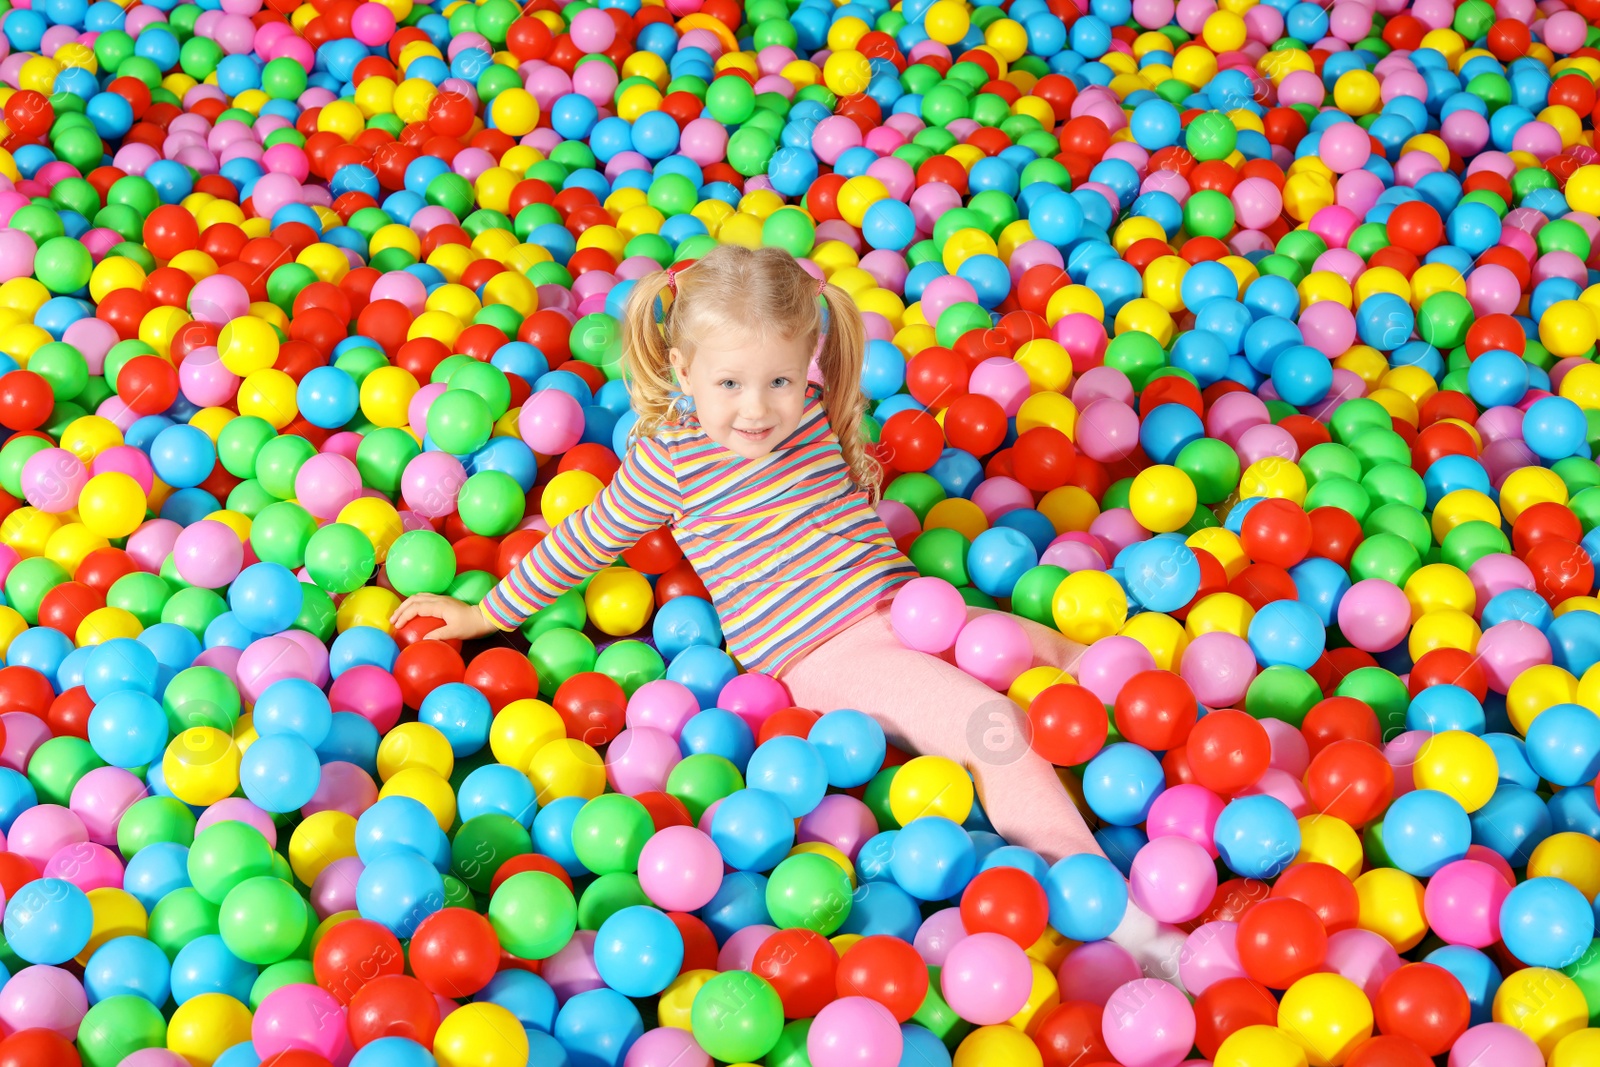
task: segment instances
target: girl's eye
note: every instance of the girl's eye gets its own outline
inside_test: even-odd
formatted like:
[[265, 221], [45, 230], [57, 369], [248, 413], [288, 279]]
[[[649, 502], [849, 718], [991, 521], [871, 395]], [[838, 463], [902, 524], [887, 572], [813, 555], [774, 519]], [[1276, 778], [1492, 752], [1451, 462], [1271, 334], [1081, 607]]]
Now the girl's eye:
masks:
[[775, 388], [782, 388], [790, 384], [790, 379], [783, 377], [773, 379], [772, 386]]
[[732, 380], [726, 379], [718, 383], [719, 388], [728, 389], [738, 388], [738, 383]]

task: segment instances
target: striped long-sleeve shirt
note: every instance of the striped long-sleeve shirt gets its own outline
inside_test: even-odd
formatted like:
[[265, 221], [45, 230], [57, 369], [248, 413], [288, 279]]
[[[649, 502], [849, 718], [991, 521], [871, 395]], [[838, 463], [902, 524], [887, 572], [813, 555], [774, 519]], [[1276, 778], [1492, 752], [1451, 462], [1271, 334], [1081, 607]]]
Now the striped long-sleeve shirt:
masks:
[[650, 531], [667, 524], [714, 599], [730, 653], [747, 669], [775, 674], [816, 645], [858, 619], [916, 574], [861, 490], [854, 486], [816, 387], [811, 386], [798, 429], [770, 454], [752, 461], [739, 456], [709, 439], [693, 415], [633, 444], [613, 478], [592, 504], [564, 520], [485, 598], [481, 609], [498, 627], [509, 630], [612, 561]]

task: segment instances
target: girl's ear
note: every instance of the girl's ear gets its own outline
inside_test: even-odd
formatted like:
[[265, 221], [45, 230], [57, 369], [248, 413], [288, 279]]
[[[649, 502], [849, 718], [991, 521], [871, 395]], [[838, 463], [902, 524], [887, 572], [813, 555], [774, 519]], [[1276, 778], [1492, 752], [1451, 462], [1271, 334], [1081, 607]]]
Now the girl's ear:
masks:
[[669, 348], [669, 361], [677, 384], [681, 392], [685, 395], [690, 395], [687, 374], [687, 361], [682, 352], [678, 347]]

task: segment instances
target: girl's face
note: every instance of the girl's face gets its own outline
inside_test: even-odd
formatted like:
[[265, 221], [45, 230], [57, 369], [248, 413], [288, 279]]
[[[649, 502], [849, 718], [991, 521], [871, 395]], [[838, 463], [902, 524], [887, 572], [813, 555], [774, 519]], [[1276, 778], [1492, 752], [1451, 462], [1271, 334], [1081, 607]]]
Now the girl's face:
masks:
[[795, 431], [802, 417], [811, 349], [798, 338], [750, 338], [728, 339], [714, 338], [698, 347], [694, 360], [687, 360], [676, 347], [669, 353], [683, 392], [692, 399], [700, 424], [712, 440], [745, 459], [758, 459], [768, 454]]

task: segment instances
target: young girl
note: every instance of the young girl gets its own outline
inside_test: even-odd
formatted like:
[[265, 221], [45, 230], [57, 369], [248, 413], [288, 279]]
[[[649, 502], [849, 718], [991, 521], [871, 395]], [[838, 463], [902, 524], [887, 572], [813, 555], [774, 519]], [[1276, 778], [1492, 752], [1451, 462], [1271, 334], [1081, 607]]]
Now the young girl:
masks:
[[[875, 717], [893, 742], [914, 753], [945, 756], [970, 770], [989, 820], [1007, 840], [1034, 849], [1048, 861], [1099, 848], [1049, 763], [1029, 749], [1018, 706], [943, 659], [904, 647], [890, 630], [889, 606], [896, 589], [917, 575], [872, 507], [881, 473], [861, 438], [864, 331], [859, 313], [845, 290], [816, 280], [783, 250], [723, 245], [691, 265], [640, 279], [625, 304], [624, 354], [637, 421], [634, 441], [615, 476], [592, 504], [558, 524], [478, 606], [427, 593], [408, 598], [392, 616], [396, 627], [419, 615], [444, 619], [429, 637], [466, 639], [515, 628], [527, 617], [611, 562], [646, 534], [667, 523], [716, 603], [729, 651], [744, 668], [780, 678], [798, 705], [822, 711], [852, 707]], [[1044, 626], [1023, 620], [1037, 663], [1071, 671], [1083, 649]], [[808, 370], [824, 327], [822, 304], [828, 317], [818, 360], [822, 388], [808, 382]], [[656, 324], [657, 298], [666, 306], [664, 325]]]

